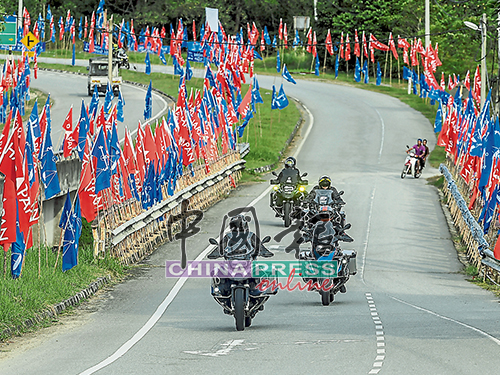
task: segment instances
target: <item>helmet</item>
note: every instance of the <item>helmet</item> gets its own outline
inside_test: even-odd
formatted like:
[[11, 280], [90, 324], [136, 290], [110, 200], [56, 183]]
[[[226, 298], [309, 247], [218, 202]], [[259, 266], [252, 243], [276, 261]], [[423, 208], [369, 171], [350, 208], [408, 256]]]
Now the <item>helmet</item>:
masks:
[[284, 161], [285, 168], [291, 168], [295, 167], [296, 163], [296, 159], [293, 157], [289, 157]]
[[324, 187], [329, 188], [331, 185], [331, 180], [329, 176], [325, 175], [321, 177], [320, 176], [318, 183], [319, 186], [323, 188]]
[[239, 214], [231, 218], [229, 222], [229, 226], [231, 231], [236, 232], [248, 232], [249, 228], [249, 227], [248, 223], [246, 219], [243, 215]]
[[422, 142], [422, 139], [418, 138], [420, 139], [417, 139], [417, 142]]

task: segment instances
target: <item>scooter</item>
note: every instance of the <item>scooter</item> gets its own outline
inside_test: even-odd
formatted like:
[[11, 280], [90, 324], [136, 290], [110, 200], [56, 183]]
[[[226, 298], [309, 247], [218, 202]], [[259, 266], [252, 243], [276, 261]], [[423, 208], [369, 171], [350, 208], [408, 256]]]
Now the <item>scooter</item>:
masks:
[[[401, 173], [401, 178], [403, 179], [408, 175], [413, 175], [415, 179], [420, 177], [422, 173], [422, 168], [417, 166], [417, 163], [418, 159], [416, 156], [414, 149], [411, 149], [408, 154], [405, 161], [404, 167]], [[407, 149], [409, 149], [409, 146], [407, 145]]]

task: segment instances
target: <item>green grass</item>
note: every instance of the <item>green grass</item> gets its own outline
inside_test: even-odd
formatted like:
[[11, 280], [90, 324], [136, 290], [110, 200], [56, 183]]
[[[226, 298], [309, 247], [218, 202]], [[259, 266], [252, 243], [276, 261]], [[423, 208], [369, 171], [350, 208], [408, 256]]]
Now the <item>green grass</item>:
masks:
[[22, 275], [18, 280], [13, 280], [10, 275], [10, 250], [7, 254], [7, 274], [3, 275], [3, 266], [0, 270], [0, 334], [7, 328], [12, 328], [21, 324], [27, 319], [32, 317], [51, 306], [69, 298], [86, 287], [98, 278], [108, 275], [117, 276], [124, 274], [124, 268], [116, 260], [109, 258], [97, 261], [93, 258], [92, 248], [86, 247], [79, 249], [79, 264], [74, 268], [63, 273], [61, 269], [62, 260], [60, 255], [57, 269], [53, 272], [57, 254], [48, 249], [48, 267], [46, 261], [47, 249], [41, 248], [41, 278], [38, 277], [38, 248], [32, 248], [27, 251]]
[[434, 176], [427, 179], [428, 183], [438, 188], [439, 189], [443, 186], [444, 182], [444, 176], [440, 175], [436, 175], [438, 176]]
[[445, 162], [446, 158], [446, 155], [445, 148], [440, 146], [436, 146], [429, 156], [429, 162], [433, 168], [438, 168], [440, 164]]

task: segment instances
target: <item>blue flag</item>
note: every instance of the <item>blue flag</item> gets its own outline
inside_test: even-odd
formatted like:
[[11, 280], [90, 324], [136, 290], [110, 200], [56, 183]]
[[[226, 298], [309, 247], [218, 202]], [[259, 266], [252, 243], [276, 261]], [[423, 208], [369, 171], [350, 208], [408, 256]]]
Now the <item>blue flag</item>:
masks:
[[151, 118], [152, 116], [152, 83], [150, 79], [150, 84], [149, 84], [145, 99], [144, 119], [147, 120]]
[[318, 76], [320, 75], [320, 70], [319, 72], [320, 66], [320, 64], [318, 54], [316, 54], [315, 71], [315, 75]]
[[151, 161], [146, 172], [145, 180], [143, 186], [141, 198], [142, 207], [146, 210], [153, 206], [156, 194], [155, 179], [155, 175], [154, 166]]
[[[32, 109], [28, 122], [28, 129], [31, 129], [31, 133], [33, 137], [37, 138], [41, 136], [41, 133], [39, 121], [37, 104], [37, 100], [36, 100]], [[31, 140], [26, 140], [29, 141], [33, 141]]]
[[39, 155], [39, 159], [41, 163], [41, 179], [43, 183], [45, 190], [45, 199], [49, 199], [59, 193], [60, 193], [60, 188], [58, 176], [55, 159], [53, 152], [53, 147], [51, 137], [51, 129], [49, 121], [47, 119], [47, 127], [43, 141], [41, 146]]
[[72, 61], [71, 65], [74, 66], [75, 66], [76, 52], [75, 48], [75, 44], [73, 44], [72, 51]]
[[360, 65], [358, 57], [356, 57], [355, 69], [354, 76], [355, 81], [359, 83], [361, 80], [361, 72]]
[[272, 46], [273, 48], [277, 48], [277, 44], [276, 35], [274, 35], [273, 42], [272, 41]]
[[94, 117], [97, 111], [99, 103], [99, 94], [97, 86], [95, 84], [93, 93], [89, 106], [89, 114]]
[[441, 101], [439, 101], [439, 107], [437, 111], [434, 126], [434, 132], [437, 133], [441, 131], [442, 127], [442, 108]]
[[71, 211], [72, 207], [70, 195], [68, 190], [66, 197], [65, 204], [64, 204], [59, 223], [59, 228], [65, 229], [63, 228], [67, 227], [68, 221], [71, 217]]
[[98, 14], [103, 13], [104, 11], [105, 0], [100, 0], [100, 1], [98, 5], [98, 9], [97, 7], [96, 14]]
[[149, 51], [147, 51], [145, 59], [146, 69], [145, 67], [145, 72], [148, 76], [151, 72], [151, 66], [149, 54]]
[[277, 101], [279, 106], [278, 108], [281, 110], [288, 106], [289, 102], [286, 95], [284, 91], [283, 85], [282, 83], [277, 97]]
[[277, 54], [277, 60], [276, 58], [277, 63], [276, 67], [278, 74], [281, 70], [281, 67], [280, 54], [278, 49]]
[[296, 47], [301, 44], [300, 38], [299, 35], [298, 29], [296, 29], [295, 36], [295, 38], [293, 42], [293, 47]]
[[117, 105], [117, 120], [121, 122], [124, 122], [124, 113], [123, 108], [125, 104], [125, 102], [121, 92], [121, 90], [120, 89]]
[[16, 223], [16, 242], [12, 243], [11, 250], [11, 273], [14, 280], [20, 277], [21, 273], [25, 249], [24, 237], [19, 227], [19, 218], [17, 218]]
[[339, 62], [339, 56], [337, 53], [335, 64], [335, 78], [339, 77], [338, 76]]
[[365, 60], [363, 66], [364, 83], [367, 84], [369, 83], [368, 63], [368, 60]]
[[252, 89], [252, 101], [254, 104], [258, 103], [262, 103], [264, 102], [260, 93], [260, 88], [256, 77], [254, 74], [254, 83]]
[[96, 166], [96, 171], [95, 192], [96, 194], [101, 191], [109, 187], [110, 187], [111, 173], [109, 155], [106, 144], [103, 127], [100, 127], [91, 153], [97, 159]]
[[271, 41], [268, 31], [267, 26], [265, 26], [264, 29], [264, 38], [267, 45], [271, 45]]
[[164, 53], [160, 53], [159, 56], [159, 57], [161, 61], [164, 65], [167, 65], [167, 60], [165, 58]]
[[193, 71], [189, 63], [189, 60], [186, 60], [186, 75], [185, 73], [186, 80], [191, 80], [191, 79], [193, 75]]
[[243, 137], [244, 130], [252, 117], [253, 119], [253, 112], [249, 109], [247, 112], [243, 122], [241, 126], [238, 127], [238, 136], [239, 138]]
[[277, 98], [275, 86], [273, 84], [273, 89], [271, 105], [271, 109], [277, 109], [279, 108], [279, 104]]
[[77, 230], [77, 223], [73, 215], [71, 214], [64, 231], [63, 244], [62, 264], [62, 268], [63, 272], [67, 271], [77, 265], [78, 253]]
[[90, 127], [90, 123], [83, 99], [82, 100], [80, 117], [78, 122], [79, 130], [78, 145], [77, 149], [80, 159], [83, 160], [84, 152], [87, 139], [87, 134]]
[[382, 73], [381, 71], [379, 62], [377, 62], [377, 71], [376, 86], [381, 85], [381, 81]]
[[296, 82], [291, 75], [288, 70], [286, 66], [286, 64], [284, 64], [282, 75], [285, 80], [294, 84], [296, 84]]
[[112, 105], [112, 101], [114, 98], [113, 90], [112, 90], [109, 81], [107, 84], [107, 89], [104, 101], [104, 112], [107, 114], [109, 114], [111, 110]]
[[111, 169], [112, 173], [115, 173], [117, 168], [119, 157], [120, 159], [121, 153], [121, 149], [120, 144], [118, 138], [116, 124], [113, 120], [111, 133], [110, 146], [109, 151], [111, 159]]

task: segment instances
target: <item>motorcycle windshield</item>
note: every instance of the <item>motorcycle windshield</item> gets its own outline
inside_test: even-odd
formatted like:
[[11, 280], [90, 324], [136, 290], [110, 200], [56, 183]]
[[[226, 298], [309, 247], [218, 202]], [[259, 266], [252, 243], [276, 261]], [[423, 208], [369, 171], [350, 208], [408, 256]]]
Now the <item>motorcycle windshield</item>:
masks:
[[281, 177], [279, 182], [283, 184], [297, 185], [299, 176], [296, 170], [292, 169], [283, 169], [281, 173]]
[[248, 233], [243, 233], [233, 236], [232, 233], [226, 234], [229, 238], [226, 246], [224, 249], [224, 255], [225, 259], [232, 260], [249, 260], [253, 256], [254, 250], [250, 242], [251, 232], [246, 232]]
[[333, 205], [334, 202], [331, 196], [333, 191], [329, 190], [319, 190], [319, 189], [315, 191], [315, 195], [314, 202], [319, 205], [322, 206], [329, 206]]

